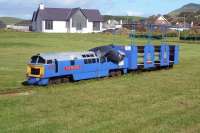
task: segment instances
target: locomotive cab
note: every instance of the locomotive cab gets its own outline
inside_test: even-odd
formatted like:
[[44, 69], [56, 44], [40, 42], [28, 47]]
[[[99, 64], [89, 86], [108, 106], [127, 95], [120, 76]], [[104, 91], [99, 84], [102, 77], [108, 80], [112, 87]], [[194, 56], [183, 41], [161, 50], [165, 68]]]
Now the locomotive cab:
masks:
[[30, 77], [35, 77], [39, 78], [44, 76], [44, 64], [46, 64], [46, 60], [40, 56], [38, 55], [34, 55], [36, 56], [32, 56], [30, 62], [28, 63], [27, 70], [27, 76]]

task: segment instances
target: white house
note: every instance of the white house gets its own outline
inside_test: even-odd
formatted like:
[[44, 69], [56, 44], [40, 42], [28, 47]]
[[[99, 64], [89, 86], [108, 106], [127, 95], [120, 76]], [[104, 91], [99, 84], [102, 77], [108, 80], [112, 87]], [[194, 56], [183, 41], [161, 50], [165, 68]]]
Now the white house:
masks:
[[110, 19], [108, 20], [107, 21], [103, 23], [103, 28], [106, 29], [111, 29], [122, 28], [123, 22], [122, 24], [122, 20], [118, 21], [113, 19], [111, 21]]
[[102, 29], [103, 22], [103, 18], [100, 13], [99, 10], [91, 9], [70, 8], [47, 8], [42, 4], [40, 4], [38, 10], [33, 13], [32, 22], [32, 30], [36, 32], [58, 33], [85, 33], [100, 32], [104, 29]]

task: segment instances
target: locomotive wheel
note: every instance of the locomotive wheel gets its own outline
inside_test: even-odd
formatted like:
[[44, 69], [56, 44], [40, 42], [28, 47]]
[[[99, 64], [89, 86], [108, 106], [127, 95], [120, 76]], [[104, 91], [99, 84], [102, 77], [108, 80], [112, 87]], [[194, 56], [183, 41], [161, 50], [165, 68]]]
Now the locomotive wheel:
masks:
[[111, 71], [110, 73], [110, 77], [114, 77], [121, 76], [122, 75], [122, 71], [118, 70], [119, 71]]
[[61, 79], [50, 79], [49, 84], [57, 84], [61, 83]]
[[55, 84], [57, 84], [61, 83], [61, 79], [55, 79]]
[[110, 73], [110, 77], [115, 77], [116, 76], [116, 72], [115, 71], [111, 71]]
[[119, 70], [120, 71], [116, 71], [116, 76], [121, 76], [122, 74], [123, 73]]
[[61, 79], [61, 83], [66, 83], [70, 81], [70, 79], [66, 77]]
[[54, 84], [54, 80], [53, 79], [49, 79], [49, 83], [50, 85]]

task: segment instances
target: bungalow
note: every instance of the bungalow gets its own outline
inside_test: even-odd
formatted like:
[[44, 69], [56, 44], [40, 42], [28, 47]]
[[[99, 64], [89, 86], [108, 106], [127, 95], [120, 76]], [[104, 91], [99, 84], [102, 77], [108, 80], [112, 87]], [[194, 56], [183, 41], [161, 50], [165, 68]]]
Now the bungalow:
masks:
[[40, 4], [38, 10], [33, 13], [32, 22], [32, 30], [36, 32], [58, 33], [83, 33], [102, 32], [103, 18], [100, 13], [99, 10], [91, 9], [70, 8], [47, 8], [42, 4]]
[[162, 25], [166, 25], [170, 26], [172, 24], [163, 16], [159, 15], [157, 16], [152, 16], [147, 19], [145, 23], [145, 24], [149, 24]]

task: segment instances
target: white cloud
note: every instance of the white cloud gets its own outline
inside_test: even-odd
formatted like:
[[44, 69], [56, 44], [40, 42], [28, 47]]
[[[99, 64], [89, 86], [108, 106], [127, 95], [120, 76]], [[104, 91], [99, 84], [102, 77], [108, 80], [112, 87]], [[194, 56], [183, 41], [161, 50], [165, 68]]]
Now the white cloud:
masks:
[[12, 2], [11, 2], [7, 0], [0, 0], [0, 3], [7, 3], [11, 4], [22, 3], [41, 3], [41, 0], [26, 0], [28, 1], [22, 0], [12, 0]]
[[143, 16], [144, 14], [144, 13], [136, 11], [128, 11], [125, 13], [129, 16]]
[[0, 3], [7, 3], [11, 5], [16, 4], [22, 3], [27, 4], [34, 4], [32, 3], [37, 4], [44, 3], [46, 5], [52, 4], [55, 5], [65, 5], [80, 4], [78, 5], [88, 3], [89, 1], [93, 1], [91, 0], [12, 0], [12, 2], [10, 2], [7, 0], [0, 0]]
[[[19, 16], [25, 18], [31, 18], [33, 11], [37, 9], [39, 4], [42, 3], [44, 3], [45, 7], [50, 7], [69, 8], [77, 7], [86, 8], [91, 8], [98, 9], [100, 10], [102, 14], [123, 15], [129, 15], [140, 16], [144, 15], [143, 13], [129, 9], [124, 9], [124, 7], [121, 2], [120, 6], [118, 0], [74, 0], [12, 0], [12, 2], [11, 2], [7, 0], [0, 0], [0, 11], [1, 15], [0, 16]], [[129, 0], [132, 1], [134, 0]], [[124, 0], [126, 1], [128, 0]]]
[[52, 1], [61, 2], [59, 3], [68, 4], [66, 5], [71, 4], [80, 3], [78, 4], [82, 3], [86, 3], [91, 0], [50, 0]]
[[95, 0], [50, 0], [46, 1], [48, 0], [42, 2], [45, 4], [54, 4], [52, 3], [59, 5], [65, 5], [63, 6], [70, 5], [74, 5], [81, 6], [87, 4], [89, 4]]

